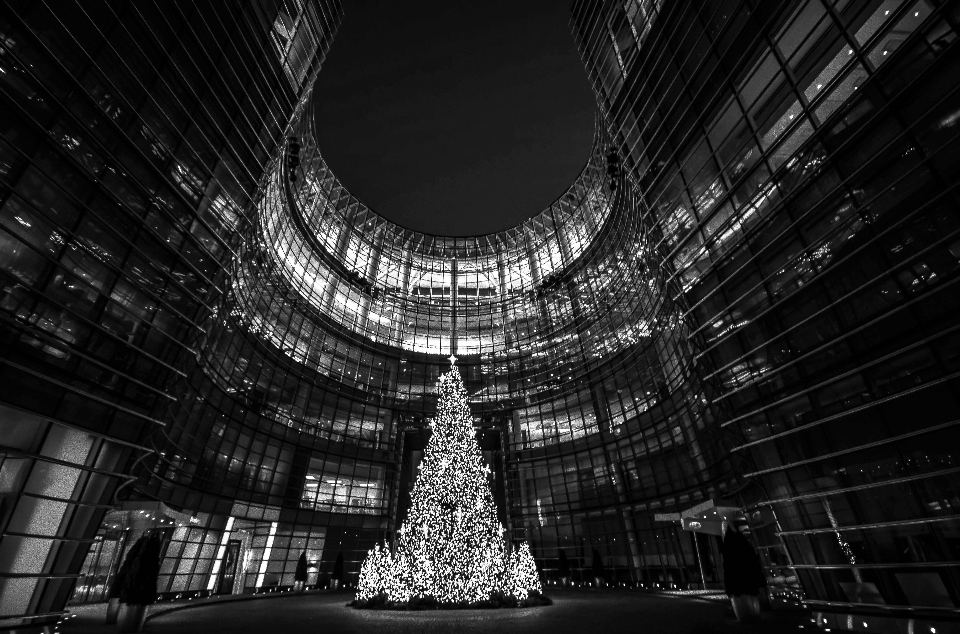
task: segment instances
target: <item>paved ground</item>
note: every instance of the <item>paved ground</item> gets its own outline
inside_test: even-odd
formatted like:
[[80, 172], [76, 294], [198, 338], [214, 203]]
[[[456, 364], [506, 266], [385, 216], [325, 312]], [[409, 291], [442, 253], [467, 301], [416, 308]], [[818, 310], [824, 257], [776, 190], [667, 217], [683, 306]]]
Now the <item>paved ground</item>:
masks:
[[[262, 634], [300, 632], [323, 634], [438, 634], [452, 632], [456, 634], [492, 633], [501, 634], [543, 633], [552, 634], [587, 634], [595, 631], [653, 634], [766, 634], [816, 631], [801, 614], [765, 613], [763, 622], [755, 625], [742, 625], [736, 622], [729, 604], [683, 597], [663, 596], [634, 591], [553, 590], [550, 595], [555, 602], [552, 606], [521, 609], [403, 612], [354, 610], [343, 605], [353, 597], [343, 594], [316, 593], [258, 598], [252, 600], [193, 605], [185, 609], [158, 614], [147, 621], [143, 631], [158, 634], [212, 634], [220, 632], [235, 634]], [[72, 610], [78, 616], [66, 619], [59, 629], [64, 634], [104, 634], [116, 631], [114, 626], [102, 626], [103, 608], [86, 607]], [[162, 610], [172, 607], [168, 604], [154, 608]]]

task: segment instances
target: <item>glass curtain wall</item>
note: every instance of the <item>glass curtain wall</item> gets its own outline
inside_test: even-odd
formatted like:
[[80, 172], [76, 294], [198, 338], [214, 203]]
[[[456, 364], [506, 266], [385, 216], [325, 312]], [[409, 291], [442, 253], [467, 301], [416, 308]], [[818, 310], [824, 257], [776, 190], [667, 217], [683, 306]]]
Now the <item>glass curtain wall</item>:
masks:
[[[530, 540], [547, 580], [591, 578], [595, 562], [603, 562], [609, 582], [683, 587], [720, 580], [715, 545], [656, 518], [725, 496], [743, 503], [773, 582], [793, 593], [799, 581], [810, 600], [837, 605], [876, 595], [889, 606], [956, 606], [956, 346], [954, 285], [960, 253], [955, 192], [958, 119], [956, 9], [933, 0], [735, 1], [580, 0], [574, 7], [573, 29], [601, 103], [594, 148], [569, 190], [534, 217], [511, 230], [469, 239], [415, 233], [385, 220], [344, 189], [321, 156], [314, 133], [312, 85], [341, 17], [337, 2], [262, 0], [236, 12], [213, 3], [43, 4], [3, 9], [0, 271], [4, 434], [29, 415], [32, 427], [70, 435], [71, 453], [30, 434], [3, 448], [0, 583], [21, 587], [0, 617], [56, 615], [69, 595], [105, 511], [118, 499], [156, 499], [179, 518], [167, 537], [163, 592], [248, 592], [284, 587], [301, 552], [308, 554], [312, 583], [325, 583], [342, 557], [349, 584], [367, 550], [398, 526], [405, 437], [436, 414], [435, 382], [455, 351], [478, 427], [498, 427], [510, 537]], [[25, 469], [45, 462], [106, 478], [101, 487], [39, 494]], [[24, 525], [31, 494], [89, 513], [56, 529]], [[15, 567], [19, 539], [46, 544], [29, 572]], [[934, 600], [910, 593], [917, 583], [936, 589]]]
[[[252, 197], [306, 84], [304, 78], [319, 65], [339, 21], [338, 3], [266, 0], [238, 5], [225, 2], [4, 2], [0, 8], [0, 385], [0, 627], [39, 626], [56, 620], [76, 583], [87, 552], [96, 546], [98, 525], [117, 499], [132, 495], [132, 464], [151, 450], [149, 437], [162, 427], [181, 395], [172, 388], [184, 378], [219, 296], [249, 216]], [[99, 596], [80, 581], [77, 596]]]
[[[474, 238], [450, 238], [413, 233], [383, 219], [344, 190], [323, 160], [314, 140], [310, 88], [340, 17], [336, 3], [257, 3], [239, 14], [210, 7], [141, 5], [50, 9], [41, 4], [20, 10], [4, 43], [19, 78], [6, 86], [8, 169], [10, 188], [3, 271], [8, 276], [5, 366], [11, 369], [11, 404], [72, 423], [98, 426], [129, 445], [122, 498], [155, 498], [184, 515], [168, 537], [163, 572], [164, 592], [250, 591], [282, 585], [296, 548], [308, 549], [319, 582], [343, 554], [348, 580], [373, 541], [389, 537], [397, 519], [402, 430], [423, 425], [435, 412], [434, 385], [452, 350], [458, 353], [478, 424], [500, 426], [506, 470], [507, 517], [514, 537], [530, 539], [549, 577], [562, 550], [578, 569], [604, 558], [612, 580], [694, 582], [689, 545], [646, 544], [647, 515], [657, 509], [689, 504], [729, 491], [731, 465], [716, 426], [710, 383], [701, 378], [691, 336], [656, 250], [660, 234], [641, 222], [646, 202], [607, 174], [610, 134], [602, 124], [582, 173], [564, 194], [532, 219], [511, 230]], [[42, 135], [59, 124], [69, 136]], [[77, 41], [79, 55], [58, 49]], [[289, 167], [297, 145], [300, 166]], [[96, 595], [84, 587], [75, 599]]]
[[[154, 468], [158, 496], [192, 506], [200, 492], [272, 505], [301, 524], [350, 526], [360, 540], [346, 559], [351, 575], [375, 539], [390, 538], [397, 507], [401, 429], [421, 425], [435, 413], [435, 383], [451, 352], [459, 356], [478, 426], [494, 420], [505, 429], [513, 537], [532, 539], [535, 555], [550, 567], [561, 549], [585, 562], [596, 551], [619, 582], [668, 579], [677, 584], [699, 583], [693, 560], [666, 564], [644, 556], [634, 525], [662, 506], [691, 505], [727, 491], [730, 469], [710, 404], [711, 387], [697, 376], [690, 333], [669, 293], [655, 252], [656, 236], [638, 221], [643, 203], [628, 187], [617, 192], [606, 175], [608, 138], [602, 127], [582, 174], [559, 200], [517, 229], [475, 238], [445, 238], [414, 233], [384, 220], [343, 189], [323, 161], [314, 140], [310, 102], [295, 116], [288, 135], [300, 146], [300, 167], [292, 174], [281, 150], [275, 157], [256, 203], [257, 216], [235, 262], [230, 290], [219, 305], [188, 389], [194, 390], [161, 442], [169, 453]], [[572, 472], [571, 477], [541, 478], [546, 466]]]
[[716, 387], [721, 429], [731, 441], [740, 495], [772, 580], [798, 578], [812, 606], [932, 615], [960, 606], [958, 566], [958, 335], [956, 331], [960, 253], [957, 187], [960, 100], [956, 4], [931, 0], [810, 0], [787, 2], [722, 1], [582, 0], [575, 4], [573, 27], [619, 154], [645, 209], [642, 222], [658, 235], [656, 248], [683, 321], [692, 332], [700, 379]]

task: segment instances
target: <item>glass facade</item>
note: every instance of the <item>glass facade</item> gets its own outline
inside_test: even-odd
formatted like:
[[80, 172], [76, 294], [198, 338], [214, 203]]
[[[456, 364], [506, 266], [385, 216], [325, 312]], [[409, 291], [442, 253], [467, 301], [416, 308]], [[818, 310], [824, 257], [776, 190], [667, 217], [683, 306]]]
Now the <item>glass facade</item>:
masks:
[[[569, 190], [533, 218], [510, 230], [471, 239], [415, 233], [387, 221], [345, 190], [321, 156], [314, 133], [312, 84], [340, 23], [342, 9], [336, 0], [257, 0], [238, 11], [226, 3], [16, 3], [0, 8], [0, 289], [0, 624], [54, 620], [67, 601], [99, 601], [119, 555], [143, 529], [165, 534], [160, 591], [169, 594], [251, 592], [290, 585], [299, 553], [307, 552], [311, 585], [326, 583], [341, 556], [349, 583], [367, 550], [399, 527], [436, 402], [434, 387], [449, 355], [456, 354], [508, 534], [529, 541], [547, 582], [557, 582], [568, 565], [575, 581], [589, 579], [599, 558], [611, 583], [693, 588], [721, 580], [715, 541], [669, 520], [692, 507], [727, 497], [743, 507], [775, 592], [835, 607], [871, 603], [933, 610], [959, 605], [956, 457], [960, 336], [955, 332], [960, 238], [956, 191], [960, 122], [956, 8], [936, 1], [577, 0], [571, 24], [601, 105], [593, 150]], [[933, 599], [917, 597], [910, 584], [934, 588]]]
[[958, 498], [958, 346], [957, 323], [960, 215], [956, 188], [960, 102], [956, 4], [931, 0], [849, 0], [673, 2], [584, 0], [575, 3], [573, 28], [628, 178], [638, 192], [640, 221], [653, 233], [669, 291], [691, 333], [700, 380], [713, 386], [719, 425], [728, 439], [740, 497], [772, 580], [797, 577], [811, 606], [899, 614], [946, 613], [960, 605]]
[[[106, 513], [119, 501], [138, 498], [132, 475], [162, 436], [188, 366], [219, 303], [264, 171], [283, 139], [283, 131], [332, 41], [342, 12], [336, 2], [214, 2], [95, 2], [4, 2], [0, 11], [0, 402], [0, 627], [54, 622], [72, 594], [81, 600], [99, 598], [107, 565], [89, 552], [112, 553], [119, 543], [105, 524]], [[213, 515], [200, 526], [211, 533], [202, 539], [171, 534], [169, 550], [218, 540], [225, 521]], [[214, 560], [206, 547], [181, 549]], [[175, 565], [195, 575], [203, 565]]]

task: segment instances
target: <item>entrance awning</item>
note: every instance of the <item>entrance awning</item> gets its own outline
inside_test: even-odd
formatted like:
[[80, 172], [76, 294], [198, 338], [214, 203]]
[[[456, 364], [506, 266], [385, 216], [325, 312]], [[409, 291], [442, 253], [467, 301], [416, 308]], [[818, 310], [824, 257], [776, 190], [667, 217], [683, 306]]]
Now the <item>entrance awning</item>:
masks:
[[723, 499], [711, 499], [678, 513], [659, 513], [654, 516], [655, 521], [661, 521], [680, 522], [683, 530], [715, 535], [722, 535], [722, 525], [725, 520], [732, 520], [743, 516], [743, 511], [734, 501]]

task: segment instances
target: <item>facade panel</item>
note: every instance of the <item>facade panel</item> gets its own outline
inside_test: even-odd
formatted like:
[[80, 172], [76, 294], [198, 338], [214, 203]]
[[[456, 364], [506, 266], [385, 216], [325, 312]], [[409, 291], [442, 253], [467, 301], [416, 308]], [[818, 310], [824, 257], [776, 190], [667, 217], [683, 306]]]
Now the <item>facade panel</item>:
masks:
[[[685, 320], [694, 333], [702, 380], [716, 387], [719, 425], [733, 440], [740, 500], [752, 511], [750, 522], [766, 553], [771, 576], [796, 574], [812, 605], [864, 610], [864, 603], [885, 604], [884, 610], [936, 610], [958, 605], [956, 507], [957, 386], [954, 358], [958, 211], [956, 194], [957, 90], [956, 14], [950, 3], [881, 1], [659, 3], [630, 0], [576, 3], [574, 29], [617, 148], [644, 203], [644, 221], [661, 233], [659, 244]], [[656, 16], [649, 29], [639, 30], [636, 15]], [[931, 589], [917, 594], [914, 583]]]

